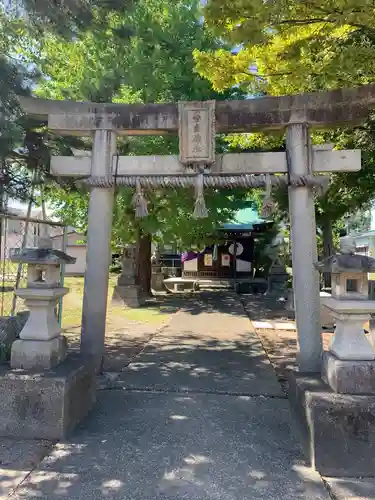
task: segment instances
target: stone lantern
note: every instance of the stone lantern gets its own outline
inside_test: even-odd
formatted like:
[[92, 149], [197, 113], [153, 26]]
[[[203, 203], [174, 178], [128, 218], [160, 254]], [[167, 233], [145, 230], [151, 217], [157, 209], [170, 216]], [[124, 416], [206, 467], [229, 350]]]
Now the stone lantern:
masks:
[[375, 311], [375, 301], [369, 300], [368, 285], [368, 272], [375, 272], [375, 258], [355, 254], [355, 244], [354, 239], [348, 236], [341, 239], [340, 246], [340, 252], [316, 264], [317, 269], [322, 272], [331, 272], [332, 278], [332, 292], [330, 296], [321, 297], [322, 304], [328, 308], [336, 324], [335, 333], [329, 347], [329, 352], [324, 354], [323, 373], [323, 378], [336, 392], [353, 394], [373, 392], [375, 388], [375, 379], [373, 375], [375, 368], [375, 352], [373, 347], [364, 332], [364, 323], [370, 319], [370, 314]]
[[69, 289], [60, 286], [60, 265], [73, 263], [77, 260], [61, 251], [52, 248], [52, 242], [50, 238], [41, 238], [39, 248], [26, 248], [10, 260], [18, 263], [27, 264], [27, 286], [23, 288], [18, 288], [15, 292], [17, 296], [23, 299], [30, 312], [29, 317], [17, 340], [12, 344], [11, 359], [11, 368], [36, 369], [49, 369], [57, 365], [66, 358], [67, 346], [65, 337], [61, 335], [61, 328], [58, 324], [55, 309], [60, 298], [68, 293]]
[[135, 245], [127, 245], [124, 249], [121, 263], [122, 271], [118, 278], [116, 287], [115, 286], [112, 298], [112, 303], [119, 305], [124, 305], [127, 307], [136, 308], [141, 306], [146, 302], [141, 288], [137, 283], [136, 254], [136, 249]]
[[328, 308], [336, 323], [335, 334], [330, 344], [328, 352], [324, 352], [321, 373], [312, 373], [292, 372], [289, 378], [289, 389], [288, 394], [292, 410], [296, 418], [296, 424], [303, 437], [304, 451], [311, 465], [324, 476], [373, 476], [375, 468], [375, 354], [374, 349], [364, 332], [364, 323], [375, 309], [375, 301], [369, 300], [367, 273], [375, 271], [375, 259], [365, 256], [355, 254], [355, 240], [348, 235], [340, 240], [340, 252], [314, 265], [321, 272], [331, 272], [332, 294], [321, 297], [321, 303]]

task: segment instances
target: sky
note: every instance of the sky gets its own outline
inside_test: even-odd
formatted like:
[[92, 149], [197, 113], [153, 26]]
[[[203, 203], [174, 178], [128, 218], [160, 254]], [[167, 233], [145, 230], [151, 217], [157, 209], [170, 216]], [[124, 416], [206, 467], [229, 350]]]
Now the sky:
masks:
[[27, 209], [27, 204], [19, 202], [18, 200], [14, 200], [12, 199], [8, 201], [8, 207], [11, 208], [21, 209], [26, 211]]
[[[9, 201], [8, 199], [8, 210], [14, 209], [21, 210], [22, 210], [25, 215], [26, 213], [28, 208], [28, 204], [24, 203], [22, 203], [17, 200], [10, 199]], [[48, 207], [48, 203], [46, 203], [46, 213], [48, 218], [52, 218], [53, 220], [53, 211], [49, 208]], [[40, 208], [33, 205], [31, 210], [39, 210]]]

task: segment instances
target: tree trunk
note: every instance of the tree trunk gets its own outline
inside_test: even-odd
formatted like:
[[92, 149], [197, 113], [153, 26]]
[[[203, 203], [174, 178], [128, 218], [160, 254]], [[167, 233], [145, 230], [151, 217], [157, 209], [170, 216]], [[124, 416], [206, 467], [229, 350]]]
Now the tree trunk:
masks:
[[[323, 234], [323, 258], [325, 259], [333, 254], [333, 242], [332, 223], [332, 219], [325, 219], [322, 226]], [[324, 282], [324, 288], [331, 288], [331, 273], [328, 272], [323, 274]]]
[[137, 283], [141, 288], [143, 292], [146, 297], [151, 297], [151, 240], [152, 242], [151, 234], [145, 233], [140, 230], [139, 229], [137, 237]]

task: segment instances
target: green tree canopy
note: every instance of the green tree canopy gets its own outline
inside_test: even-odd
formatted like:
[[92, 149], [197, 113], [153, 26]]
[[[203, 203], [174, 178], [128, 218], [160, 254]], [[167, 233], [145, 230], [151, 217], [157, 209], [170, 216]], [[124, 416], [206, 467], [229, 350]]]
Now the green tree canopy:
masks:
[[46, 31], [56, 33], [65, 37], [77, 36], [82, 30], [91, 29], [106, 29], [108, 26], [108, 19], [114, 13], [120, 12], [131, 9], [134, 4], [133, 0], [18, 0], [8, 3], [4, 8], [8, 16], [18, 20], [23, 20], [27, 28], [36, 30], [39, 35], [43, 36]]
[[[194, 55], [199, 73], [210, 81], [217, 91], [223, 91], [234, 85], [253, 94], [259, 93], [277, 95], [358, 85], [375, 81], [375, 50], [375, 23], [373, 15], [373, 3], [368, 0], [334, 0], [323, 3], [315, 0], [306, 2], [290, 1], [264, 2], [260, 0], [245, 0], [239, 3], [226, 0], [208, 0], [204, 12], [206, 24], [210, 31], [231, 46], [229, 50], [225, 46], [209, 51], [195, 51]], [[315, 143], [330, 142], [338, 148], [360, 148], [362, 152], [362, 170], [357, 173], [340, 173], [331, 175], [331, 182], [327, 193], [316, 202], [317, 222], [327, 237], [330, 231], [324, 231], [333, 225], [341, 226], [343, 216], [357, 212], [360, 207], [366, 207], [375, 194], [374, 162], [375, 158], [374, 119], [370, 116], [366, 124], [355, 128], [315, 131], [312, 136]], [[284, 138], [250, 134], [245, 141], [236, 139], [235, 146], [256, 147], [261, 142], [264, 149], [275, 147], [275, 140], [279, 142], [279, 147], [285, 148]], [[286, 215], [287, 197], [285, 193], [278, 193], [279, 203], [282, 214]]]
[[208, 0], [205, 10], [205, 18], [208, 25], [216, 35], [222, 37], [231, 43], [235, 50], [229, 51], [223, 48], [207, 53], [196, 51], [196, 55], [199, 71], [207, 76], [218, 91], [234, 84], [245, 85], [253, 91], [264, 90], [274, 95], [293, 92], [349, 86], [372, 82], [375, 76], [375, 60], [373, 48], [375, 33], [375, 24], [373, 12], [373, 2], [369, 0], [333, 0], [324, 3], [318, 0], [300, 2], [296, 0], [265, 2], [261, 0], [244, 0], [240, 2], [231, 2], [227, 0]]
[[3, 198], [7, 196], [22, 199], [27, 198], [30, 185], [30, 176], [26, 169], [25, 152], [22, 148], [24, 146], [25, 130], [18, 103], [17, 95], [24, 95], [29, 93], [29, 87], [35, 76], [34, 72], [25, 67], [20, 60], [16, 58], [13, 49], [23, 25], [22, 22], [15, 22], [7, 16], [5, 12], [0, 8], [0, 170], [1, 174], [0, 209], [4, 208]]
[[[166, 0], [140, 0], [131, 12], [116, 13], [110, 20], [107, 30], [100, 32], [88, 29], [81, 32], [79, 37], [69, 40], [54, 34], [49, 34], [41, 40], [33, 40], [28, 51], [23, 54], [39, 68], [44, 77], [35, 93], [40, 96], [59, 99], [68, 98], [83, 100], [124, 102], [161, 102], [182, 100], [242, 97], [243, 93], [232, 89], [221, 95], [214, 92], [210, 83], [195, 72], [193, 53], [195, 48], [206, 50], [217, 46], [217, 42], [203, 27], [200, 21], [200, 3], [196, 0], [188, 2], [180, 0], [171, 4]], [[157, 190], [145, 193], [149, 203], [149, 217], [135, 221], [131, 200], [132, 190], [119, 189], [117, 194], [113, 240], [117, 244], [134, 238], [140, 228], [145, 233], [156, 234], [158, 238], [175, 242], [181, 246], [201, 245], [205, 237], [219, 224], [231, 218], [235, 211], [247, 202], [248, 194], [245, 190], [207, 191], [206, 201], [211, 213], [208, 218], [196, 221], [192, 218], [194, 202], [194, 190]], [[56, 187], [51, 188], [50, 197], [57, 213], [71, 224], [84, 229], [87, 219], [87, 195], [78, 192], [73, 185], [69, 184], [62, 190]], [[130, 137], [117, 140], [120, 154], [178, 154], [178, 142], [176, 137]], [[117, 28], [132, 25], [133, 34], [129, 37], [127, 32], [122, 38]], [[91, 148], [90, 141], [85, 141], [81, 148]]]
[[18, 103], [17, 95], [30, 94], [30, 89], [36, 85], [39, 75], [38, 64], [32, 64], [35, 54], [35, 40], [41, 40], [52, 32], [71, 38], [73, 32], [76, 37], [79, 30], [90, 30], [108, 29], [109, 20], [121, 9], [122, 11], [132, 5], [132, 2], [121, 2], [113, 0], [103, 1], [86, 0], [78, 2], [74, 0], [55, 1], [49, 0], [20, 0], [20, 1], [0, 3], [0, 162], [1, 178], [0, 205], [3, 210], [6, 197], [16, 198], [24, 201], [30, 197], [32, 170], [36, 168], [40, 170], [38, 177], [47, 175], [48, 169], [49, 148], [45, 141], [46, 135], [44, 130], [35, 123], [22, 116]]

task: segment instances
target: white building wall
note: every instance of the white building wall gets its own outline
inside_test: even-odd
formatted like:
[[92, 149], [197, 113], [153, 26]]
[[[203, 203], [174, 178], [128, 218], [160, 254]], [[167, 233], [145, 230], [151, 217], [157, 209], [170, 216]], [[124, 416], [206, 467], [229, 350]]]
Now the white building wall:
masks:
[[[67, 264], [65, 268], [65, 275], [69, 276], [84, 276], [86, 269], [86, 260], [87, 248], [86, 243], [82, 243], [84, 236], [78, 233], [72, 232], [67, 234], [67, 238], [66, 253], [71, 256], [77, 259], [74, 264]], [[64, 236], [60, 235], [53, 238], [53, 244], [54, 248], [59, 249], [63, 249], [63, 237]]]

